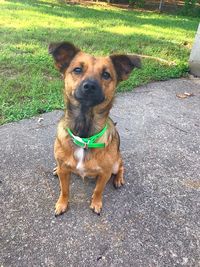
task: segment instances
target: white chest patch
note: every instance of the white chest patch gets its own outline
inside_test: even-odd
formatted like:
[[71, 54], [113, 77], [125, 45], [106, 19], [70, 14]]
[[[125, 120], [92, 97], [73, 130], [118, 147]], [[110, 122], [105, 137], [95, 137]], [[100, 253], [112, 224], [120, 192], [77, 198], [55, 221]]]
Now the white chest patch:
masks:
[[[89, 171], [91, 175], [91, 172], [99, 172], [101, 171], [101, 167], [100, 167], [95, 164], [92, 169], [86, 169], [86, 165], [84, 161], [84, 159], [85, 153], [83, 148], [77, 148], [74, 153], [74, 156], [77, 162], [76, 166], [76, 170], [79, 175], [83, 178], [88, 175], [88, 173]], [[92, 175], [89, 177], [93, 177]], [[93, 176], [96, 177], [96, 175]]]
[[79, 174], [84, 175], [84, 161], [83, 163], [84, 159], [84, 149], [82, 148], [77, 148], [74, 153], [74, 155], [77, 161], [77, 164], [76, 169], [81, 173]]

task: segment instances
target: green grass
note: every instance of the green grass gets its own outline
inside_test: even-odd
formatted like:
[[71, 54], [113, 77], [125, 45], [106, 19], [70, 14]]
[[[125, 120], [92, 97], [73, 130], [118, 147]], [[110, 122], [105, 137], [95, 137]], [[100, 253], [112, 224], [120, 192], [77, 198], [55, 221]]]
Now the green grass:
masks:
[[78, 46], [88, 52], [97, 55], [106, 55], [112, 52], [144, 54], [175, 62], [177, 66], [162, 63], [148, 59], [143, 60], [143, 69], [135, 71], [128, 80], [120, 85], [118, 91], [125, 91], [130, 90], [137, 86], [151, 81], [168, 79], [186, 75], [188, 68], [187, 61], [193, 40], [198, 24], [198, 19], [178, 16], [163, 15], [147, 12], [129, 11], [112, 8], [69, 5], [54, 0], [38, 1], [34, 0], [14, 1], [15, 0], [5, 1], [0, 0], [0, 82], [0, 124], [17, 120], [63, 107], [62, 93], [63, 83], [58, 72], [54, 68], [52, 59], [48, 54], [47, 49], [49, 42], [66, 40], [74, 42]]

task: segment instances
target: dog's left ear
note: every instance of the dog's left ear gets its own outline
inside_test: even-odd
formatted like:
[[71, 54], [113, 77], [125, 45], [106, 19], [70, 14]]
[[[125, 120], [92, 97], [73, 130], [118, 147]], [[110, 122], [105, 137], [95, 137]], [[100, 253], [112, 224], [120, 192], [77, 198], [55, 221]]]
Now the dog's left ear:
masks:
[[118, 83], [119, 82], [128, 79], [129, 74], [131, 73], [134, 68], [141, 68], [141, 61], [139, 56], [133, 55], [111, 55], [110, 57], [115, 69], [117, 76]]
[[60, 43], [51, 43], [48, 48], [49, 55], [50, 54], [52, 54], [53, 58], [54, 58], [56, 67], [62, 72], [64, 72], [66, 68], [68, 68], [69, 65], [74, 56], [81, 50], [77, 48], [72, 44], [68, 42], [62, 42]]

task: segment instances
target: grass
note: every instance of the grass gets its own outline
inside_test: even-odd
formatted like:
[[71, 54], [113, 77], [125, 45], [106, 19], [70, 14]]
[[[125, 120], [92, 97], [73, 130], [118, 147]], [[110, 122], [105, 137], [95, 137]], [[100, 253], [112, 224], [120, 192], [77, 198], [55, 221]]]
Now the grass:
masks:
[[58, 72], [54, 68], [52, 59], [48, 54], [47, 49], [49, 42], [67, 40], [71, 41], [84, 50], [95, 55], [106, 55], [112, 52], [144, 54], [175, 62], [176, 66], [170, 65], [150, 59], [143, 60], [143, 69], [135, 71], [128, 80], [120, 85], [118, 91], [124, 91], [131, 90], [136, 86], [152, 81], [169, 79], [186, 75], [188, 70], [187, 60], [198, 24], [198, 19], [178, 16], [162, 15], [149, 12], [129, 11], [111, 8], [95, 6], [91, 7], [65, 4], [61, 2], [52, 0], [40, 1], [33, 0], [5, 1], [0, 0], [0, 72], [0, 124], [10, 122], [63, 107], [62, 93], [63, 83]]

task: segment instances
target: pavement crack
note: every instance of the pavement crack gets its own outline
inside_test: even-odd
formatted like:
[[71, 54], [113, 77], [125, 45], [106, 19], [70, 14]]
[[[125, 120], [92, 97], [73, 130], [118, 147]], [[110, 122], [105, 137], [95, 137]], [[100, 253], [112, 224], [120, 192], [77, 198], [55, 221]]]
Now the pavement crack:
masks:
[[185, 133], [188, 133], [188, 131], [186, 131], [170, 123], [166, 122], [165, 121], [166, 124], [171, 126], [173, 128]]

